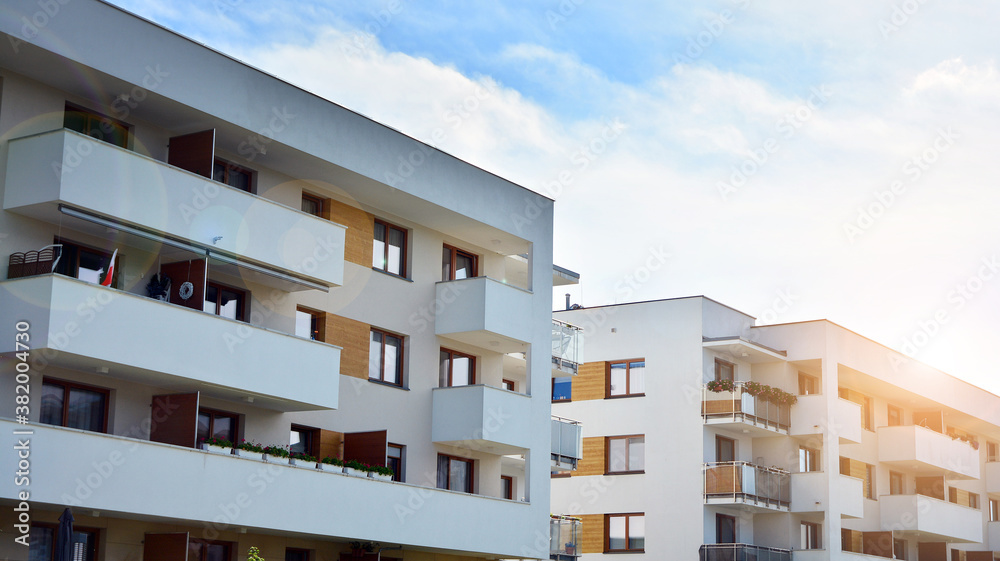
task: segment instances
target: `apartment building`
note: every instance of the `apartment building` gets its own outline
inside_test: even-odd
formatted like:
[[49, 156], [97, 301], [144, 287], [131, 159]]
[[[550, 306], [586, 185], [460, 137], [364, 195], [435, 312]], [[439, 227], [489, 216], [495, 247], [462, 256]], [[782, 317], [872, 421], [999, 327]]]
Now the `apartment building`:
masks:
[[992, 561], [1000, 548], [1000, 398], [826, 320], [756, 327], [752, 317], [702, 296], [561, 311], [553, 316], [583, 329], [587, 356], [576, 377], [553, 383], [553, 414], [583, 422], [583, 453], [576, 472], [552, 474], [552, 510], [564, 516], [562, 524], [579, 526], [579, 543], [567, 543], [557, 559], [634, 559], [636, 554], [654, 559], [749, 560], [902, 559], [926, 561]]
[[[550, 470], [571, 468], [573, 451], [552, 455], [548, 432], [552, 373], [569, 376], [576, 366], [561, 340], [574, 330], [550, 322], [551, 287], [578, 277], [552, 265], [552, 201], [104, 2], [94, 0], [54, 1], [5, 1], [0, 24], [0, 342], [2, 355], [0, 559], [48, 560], [59, 537], [58, 520], [65, 507], [73, 509], [75, 558], [90, 561], [237, 561], [255, 546], [268, 561], [323, 561], [343, 559], [452, 560], [548, 557]], [[351, 473], [322, 457], [389, 469]], [[202, 450], [204, 441], [237, 443], [237, 450]], [[264, 457], [251, 443], [276, 447]]]

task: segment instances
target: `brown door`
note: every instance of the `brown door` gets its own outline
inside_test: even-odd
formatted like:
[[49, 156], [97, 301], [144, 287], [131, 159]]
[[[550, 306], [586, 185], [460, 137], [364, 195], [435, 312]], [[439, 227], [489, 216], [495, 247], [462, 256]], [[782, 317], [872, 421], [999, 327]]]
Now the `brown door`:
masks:
[[172, 165], [211, 179], [214, 161], [215, 129], [169, 138], [169, 146], [168, 163]]
[[167, 534], [145, 534], [143, 549], [143, 561], [187, 561], [188, 549], [188, 533], [169, 533]]
[[197, 436], [199, 401], [199, 396], [198, 392], [186, 394], [180, 394], [158, 395], [153, 397], [151, 405], [151, 418], [150, 441], [195, 448], [197, 444]]
[[[205, 293], [205, 261], [201, 259], [177, 262], [161, 265], [160, 270], [161, 277], [170, 277], [171, 283], [169, 302], [198, 310], [203, 310]], [[192, 294], [186, 299], [181, 298], [181, 287], [186, 282], [192, 283]]]
[[357, 460], [363, 463], [374, 466], [386, 466], [387, 440], [387, 430], [366, 432], [348, 433], [344, 434], [344, 460]]

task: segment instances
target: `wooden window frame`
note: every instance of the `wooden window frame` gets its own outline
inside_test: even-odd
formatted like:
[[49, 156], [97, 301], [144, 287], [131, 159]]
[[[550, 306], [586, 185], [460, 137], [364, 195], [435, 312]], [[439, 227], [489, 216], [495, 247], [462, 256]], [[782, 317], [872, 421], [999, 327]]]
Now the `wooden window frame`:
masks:
[[[823, 471], [821, 462], [822, 458], [820, 449], [804, 446], [799, 446], [800, 473], [811, 473]], [[802, 461], [804, 458], [807, 469], [803, 471], [802, 469]], [[804, 452], [805, 458], [801, 457]], [[809, 469], [813, 467], [814, 465], [815, 469]]]
[[905, 561], [906, 559], [906, 553], [907, 545], [906, 540], [901, 538], [893, 538], [893, 555], [896, 560]]
[[733, 454], [732, 455], [733, 459], [727, 461], [736, 461], [737, 455], [737, 440], [732, 438], [727, 437], [720, 435], [716, 435], [715, 440], [715, 456], [716, 462], [724, 462], [728, 460], [721, 460], [721, 451], [722, 449], [721, 444], [724, 442], [731, 442]]
[[[405, 279], [408, 279], [409, 269], [408, 265], [409, 257], [408, 253], [409, 249], [409, 230], [397, 225], [381, 219], [375, 218], [373, 223], [377, 225], [380, 224], [385, 228], [386, 234], [382, 261], [384, 265], [383, 267], [377, 267], [373, 265], [373, 270], [379, 271], [389, 275]], [[397, 230], [403, 233], [403, 244], [401, 250], [402, 261], [401, 266], [401, 271], [399, 274], [388, 271], [389, 253], [389, 238], [390, 230]], [[373, 231], [373, 250], [374, 248], [374, 229]]]
[[[319, 452], [320, 429], [314, 427], [310, 427], [293, 423], [290, 427], [289, 433], [294, 432], [304, 433], [307, 437], [306, 449], [305, 453], [318, 458]], [[291, 438], [289, 438], [289, 450], [291, 446]], [[292, 437], [290, 433], [288, 437]]]
[[980, 497], [979, 493], [968, 492], [969, 498], [969, 507], [977, 510], [981, 508]]
[[[79, 275], [79, 255], [81, 250], [99, 255], [109, 262], [114, 252], [109, 252], [99, 248], [60, 237], [54, 237], [54, 244], [59, 244], [63, 246], [60, 248], [58, 268], [62, 269], [67, 267], [73, 270], [61, 274], [80, 280]], [[113, 276], [110, 288], [120, 288], [121, 269], [120, 265], [122, 255], [118, 255], [113, 264]]]
[[63, 387], [63, 406], [60, 415], [61, 419], [60, 424], [51, 426], [59, 426], [69, 428], [77, 428], [67, 426], [69, 405], [69, 393], [71, 389], [76, 389], [104, 394], [104, 410], [102, 414], [102, 427], [100, 433], [107, 434], [108, 430], [111, 396], [111, 389], [54, 378], [43, 377], [42, 381], [42, 385], [55, 385]]
[[[379, 368], [380, 378], [372, 378], [370, 368], [368, 380], [395, 387], [405, 387], [403, 378], [405, 370], [404, 368], [406, 343], [406, 338], [402, 335], [377, 328], [371, 326], [370, 333], [379, 333], [382, 337], [381, 346], [380, 345], [381, 353]], [[399, 354], [400, 358], [397, 365], [397, 372], [398, 382], [393, 382], [385, 380], [385, 367], [386, 337], [389, 336], [400, 340]], [[369, 349], [371, 342], [371, 334], [369, 336]]]
[[991, 522], [995, 522], [1000, 521], [1000, 499], [988, 498], [988, 520]]
[[986, 446], [987, 462], [993, 462], [1000, 461], [1000, 443], [992, 441], [986, 441]]
[[[251, 194], [256, 194], [256, 171], [236, 164], [221, 158], [217, 157], [213, 160], [212, 180], [238, 190]], [[242, 173], [247, 175], [248, 179], [247, 183], [248, 189], [244, 190], [229, 184], [229, 177], [232, 172]], [[221, 165], [224, 171], [223, 177], [221, 180], [215, 177], [215, 165]]]
[[450, 464], [451, 460], [459, 461], [468, 464], [468, 468], [469, 478], [467, 486], [467, 490], [459, 492], [474, 494], [475, 486], [475, 460], [470, 458], [466, 458], [449, 454], [439, 453], [437, 455], [439, 463], [441, 458], [446, 458], [449, 463], [449, 468], [447, 471], [447, 480], [443, 489], [449, 490], [451, 477]]
[[[906, 494], [905, 475], [901, 472], [890, 470], [889, 473], [889, 495], [901, 495]], [[894, 494], [893, 490], [895, 480], [899, 482], [899, 492]]]
[[455, 281], [456, 263], [456, 259], [459, 254], [472, 258], [472, 264], [473, 274], [469, 278], [475, 278], [479, 276], [479, 257], [477, 254], [456, 247], [448, 244], [443, 244], [443, 248], [449, 251], [450, 256], [449, 273], [449, 278], [442, 278], [443, 281]]
[[[629, 464], [629, 450], [631, 446], [630, 439], [641, 438], [644, 440], [643, 445], [643, 467], [645, 464], [645, 443], [644, 434], [632, 434], [634, 435], [611, 436], [605, 437], [605, 475], [620, 475], [641, 474], [645, 473], [644, 467], [640, 470], [635, 470], [627, 469], [623, 471], [611, 471], [610, 445], [613, 440], [625, 440], [625, 463]], [[627, 468], [632, 466], [626, 465]]]
[[[899, 426], [903, 425], [903, 409], [891, 404], [887, 404], [887, 426]], [[893, 416], [894, 412], [896, 417], [897, 422], [894, 425], [893, 420]]]
[[307, 561], [311, 561], [313, 558], [313, 550], [303, 548], [285, 547], [285, 561], [287, 561], [289, 552], [292, 552], [300, 554], [304, 554]]
[[[130, 124], [105, 114], [66, 101], [64, 108], [64, 112], [63, 127], [85, 135], [89, 137], [127, 150], [131, 150], [134, 126]], [[109, 141], [105, 138], [98, 138], [87, 132], [77, 131], [66, 126], [66, 118], [69, 112], [74, 112], [82, 114], [86, 116], [89, 122], [94, 121], [106, 121], [122, 129], [124, 133], [124, 145]], [[98, 125], [103, 133], [107, 135], [110, 132], [102, 126]], [[88, 125], [88, 130], [93, 130], [93, 125]]]
[[[644, 397], [646, 393], [631, 393], [631, 369], [630, 364], [636, 362], [642, 362], [645, 369], [645, 358], [632, 358], [634, 359], [609, 361], [606, 364], [605, 387], [606, 391], [605, 399], [613, 399], [639, 397]], [[612, 365], [616, 364], [625, 364], [625, 384], [626, 388], [624, 394], [611, 395], [611, 375]], [[645, 387], [645, 371], [643, 371], [643, 387]]]
[[555, 384], [557, 379], [565, 379], [563, 378], [552, 378], [551, 382], [551, 386], [550, 399], [552, 403], [566, 403], [572, 401], [572, 378], [568, 378], [569, 380], [571, 390], [570, 393], [570, 397], [567, 399], [555, 399]]
[[[214, 427], [215, 417], [227, 417], [232, 418], [232, 427], [234, 445], [238, 443], [240, 432], [240, 414], [228, 411], [205, 407], [198, 407], [198, 416], [205, 414], [210, 416], [208, 431], [209, 439], [214, 433]], [[197, 423], [195, 429], [197, 435]]]
[[[633, 512], [629, 513], [613, 513], [605, 514], [604, 535], [604, 553], [645, 553], [644, 547], [633, 549], [629, 547], [630, 533], [629, 534], [630, 521], [632, 517], [645, 517], [645, 512]], [[610, 549], [610, 522], [612, 518], [620, 518], [625, 517], [625, 539], [626, 549]], [[645, 535], [642, 536], [645, 544]]]
[[506, 496], [500, 497], [509, 500], [513, 500], [514, 492], [514, 476], [501, 475], [501, 481], [508, 481], [508, 487]]
[[501, 388], [510, 391], [516, 391], [516, 382], [513, 380], [503, 378], [501, 382]]
[[865, 498], [871, 500], [877, 500], [876, 480], [875, 482], [876, 474], [876, 470], [874, 465], [870, 464], [865, 464], [865, 471], [864, 486]]
[[[807, 533], [807, 538], [811, 537], [811, 541], [813, 542], [813, 547], [808, 547], [807, 544], [800, 544], [800, 550], [823, 550], [822, 529], [822, 524], [808, 521], [801, 521], [799, 526], [808, 528]], [[813, 532], [811, 536], [809, 536], [809, 532]]]
[[296, 313], [301, 312], [309, 315], [312, 317], [311, 324], [311, 330], [309, 339], [322, 342], [326, 342], [326, 313], [301, 306], [296, 306]]
[[[716, 513], [715, 522], [716, 520], [716, 542], [721, 544], [738, 543], [739, 541], [739, 526], [737, 517], [720, 513]], [[726, 519], [732, 521], [733, 527], [733, 542], [722, 542], [720, 535], [720, 519]]]
[[399, 450], [399, 470], [394, 470], [392, 481], [403, 482], [405, 481], [405, 460], [406, 458], [405, 445], [391, 443], [387, 443], [387, 456], [386, 465], [389, 466], [389, 461], [388, 448]]
[[[476, 385], [476, 368], [477, 364], [476, 360], [477, 356], [443, 347], [440, 347], [440, 353], [448, 355], [447, 364], [448, 362], [447, 385], [442, 387], [459, 387]], [[460, 357], [470, 359], [470, 379], [469, 383], [462, 386], [455, 386], [453, 380], [454, 362], [456, 357]]]
[[188, 561], [203, 561], [204, 550], [202, 549], [200, 553], [199, 559], [193, 560], [191, 559], [190, 554], [191, 545], [195, 544], [208, 545], [220, 545], [225, 547], [226, 549], [225, 561], [233, 561], [234, 552], [236, 549], [236, 543], [232, 542], [217, 540], [209, 540], [194, 538], [189, 539], [188, 552], [189, 552]]
[[249, 317], [249, 312], [248, 308], [250, 291], [247, 290], [216, 282], [217, 281], [207, 280], [205, 290], [205, 303], [210, 302], [207, 298], [209, 288], [215, 288], [217, 292], [217, 297], [215, 301], [215, 312], [205, 312], [221, 317], [221, 291], [224, 290], [235, 292], [239, 295], [239, 300], [238, 311], [236, 321], [246, 322]]
[[301, 197], [302, 201], [308, 201], [316, 204], [317, 209], [315, 213], [311, 213], [306, 211], [301, 211], [316, 217], [322, 218], [323, 216], [326, 204], [324, 198], [303, 191]]
[[863, 403], [861, 404], [862, 420], [862, 427], [866, 430], [873, 432], [875, 431], [874, 414], [874, 400], [872, 397], [862, 394], [861, 397]]
[[[799, 371], [798, 374], [798, 383], [799, 395], [821, 395], [820, 377], [805, 372]], [[810, 385], [816, 390], [811, 393], [804, 389], [804, 385]]]
[[[93, 561], [97, 561], [99, 558], [101, 540], [100, 537], [100, 528], [96, 528], [81, 526], [73, 526], [74, 533], [79, 532], [92, 534], [94, 538], [92, 557]], [[31, 528], [44, 528], [52, 530], [52, 539], [50, 561], [54, 560], [56, 545], [58, 542], [59, 524], [36, 522], [31, 522]]]
[[724, 367], [728, 366], [731, 370], [732, 376], [729, 380], [736, 381], [736, 364], [719, 358], [714, 358], [714, 381], [721, 381], [725, 379], [720, 377], [721, 370], [720, 367]]

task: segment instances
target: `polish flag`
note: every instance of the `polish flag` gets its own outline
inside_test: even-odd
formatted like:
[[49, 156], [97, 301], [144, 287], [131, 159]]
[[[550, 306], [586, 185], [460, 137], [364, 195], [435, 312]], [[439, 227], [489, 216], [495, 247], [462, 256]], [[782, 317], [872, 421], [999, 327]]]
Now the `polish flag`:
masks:
[[112, 282], [114, 271], [114, 265], [116, 258], [118, 249], [116, 248], [110, 261], [108, 271], [105, 280], [100, 284], [103, 286], [110, 286]]

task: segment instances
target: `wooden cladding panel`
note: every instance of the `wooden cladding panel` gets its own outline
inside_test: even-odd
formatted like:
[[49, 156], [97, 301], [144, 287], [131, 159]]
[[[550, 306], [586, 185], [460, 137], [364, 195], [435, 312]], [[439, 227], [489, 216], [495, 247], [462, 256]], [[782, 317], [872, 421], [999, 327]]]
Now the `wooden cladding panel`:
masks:
[[873, 555], [893, 559], [893, 536], [891, 531], [881, 532], [873, 531], [863, 532], [863, 546], [862, 553], [868, 555]]
[[330, 199], [324, 201], [322, 217], [348, 227], [345, 236], [345, 260], [355, 264], [370, 268], [373, 262], [374, 216], [360, 209], [335, 200]]
[[[171, 283], [169, 298], [170, 303], [177, 304], [197, 310], [203, 311], [205, 295], [205, 260], [191, 260], [164, 264], [160, 268], [160, 277], [170, 277]], [[186, 301], [179, 296], [180, 287], [184, 282], [191, 282], [193, 286], [193, 293]]]
[[966, 561], [994, 561], [994, 556], [992, 551], [966, 551]]
[[572, 381], [572, 401], [577, 401], [603, 399], [606, 397], [606, 376], [607, 362], [589, 362], [583, 364], [579, 367], [578, 374]]
[[371, 466], [386, 466], [387, 440], [387, 430], [350, 433], [344, 433], [344, 461], [355, 460]]
[[861, 553], [863, 546], [863, 534], [861, 531], [846, 529], [841, 529], [841, 549], [848, 552]]
[[153, 396], [151, 404], [151, 416], [150, 441], [194, 448], [198, 447], [197, 438], [199, 399], [199, 392], [185, 394], [166, 394]]
[[342, 347], [340, 363], [340, 373], [344, 375], [364, 379], [368, 379], [369, 363], [370, 325], [332, 314], [326, 314], [326, 327], [325, 332], [326, 342]]
[[215, 139], [215, 129], [208, 130], [170, 138], [169, 141], [168, 164], [175, 166], [202, 176], [211, 179], [213, 175]]
[[143, 546], [143, 559], [146, 561], [174, 561], [187, 559], [189, 544], [189, 534], [185, 532], [183, 533], [153, 534], [149, 533], [144, 535]]
[[582, 457], [578, 464], [577, 470], [571, 472], [572, 476], [579, 476], [602, 475], [605, 473], [605, 437], [584, 437], [582, 445]]
[[604, 553], [605, 517], [603, 514], [578, 515], [581, 520], [581, 535], [580, 552], [583, 554]]
[[840, 459], [840, 474], [864, 480], [866, 477], [866, 463], [853, 459], [842, 457]]
[[706, 470], [706, 486], [705, 491], [710, 494], [715, 493], [727, 493], [742, 492], [741, 477], [741, 473], [736, 466], [730, 465], [726, 466], [717, 466]]
[[948, 561], [947, 548], [947, 544], [943, 542], [918, 542], [918, 559], [921, 561]]
[[319, 455], [317, 458], [321, 460], [326, 457], [331, 457], [342, 458], [342, 444], [344, 436], [343, 433], [321, 429], [319, 431]]
[[916, 493], [922, 495], [942, 500], [946, 500], [945, 487], [945, 479], [941, 476], [929, 476], [927, 477], [916, 477]]

